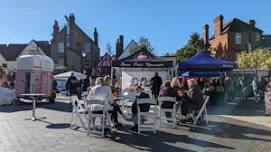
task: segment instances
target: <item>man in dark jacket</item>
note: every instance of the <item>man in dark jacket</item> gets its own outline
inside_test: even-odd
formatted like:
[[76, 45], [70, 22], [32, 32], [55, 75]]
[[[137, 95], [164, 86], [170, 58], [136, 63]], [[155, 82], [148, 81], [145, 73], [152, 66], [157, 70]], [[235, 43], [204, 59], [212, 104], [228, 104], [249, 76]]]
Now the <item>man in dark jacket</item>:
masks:
[[77, 82], [78, 83], [77, 79], [74, 75], [74, 73], [71, 73], [71, 75], [68, 79], [66, 83], [66, 90], [69, 91], [70, 95], [76, 95], [77, 93], [77, 84], [78, 86]]
[[[133, 126], [132, 131], [137, 131], [138, 127], [137, 120], [138, 122], [137, 117], [138, 119], [137, 112], [138, 114], [137, 107], [137, 99], [144, 98], [150, 98], [150, 97], [147, 93], [143, 92], [143, 88], [139, 86], [137, 86], [136, 89], [135, 88], [137, 94], [135, 102], [132, 105], [132, 116], [134, 123], [134, 128]], [[143, 104], [141, 105], [140, 106], [140, 111], [143, 112], [148, 112], [150, 108], [150, 104]]]
[[158, 74], [158, 72], [155, 72], [155, 76], [151, 78], [150, 82], [151, 84], [151, 89], [153, 96], [154, 94], [155, 99], [157, 99], [159, 95], [160, 90], [162, 83], [163, 83], [161, 78]]

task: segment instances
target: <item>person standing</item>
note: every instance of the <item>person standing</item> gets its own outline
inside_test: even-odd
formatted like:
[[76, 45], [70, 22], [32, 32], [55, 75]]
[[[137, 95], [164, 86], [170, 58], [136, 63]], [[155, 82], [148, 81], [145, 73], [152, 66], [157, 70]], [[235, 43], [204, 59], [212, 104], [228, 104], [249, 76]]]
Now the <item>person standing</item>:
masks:
[[71, 74], [66, 83], [66, 90], [69, 91], [70, 95], [76, 95], [77, 93], [77, 82], [78, 84], [77, 79], [74, 75], [74, 73], [71, 73]]
[[225, 77], [224, 86], [225, 92], [224, 97], [224, 101], [227, 102], [228, 100], [231, 101], [233, 100], [233, 84], [232, 79], [228, 76]]
[[155, 72], [155, 76], [151, 78], [150, 82], [151, 84], [151, 88], [152, 94], [155, 98], [157, 101], [157, 97], [158, 98], [162, 83], [163, 83], [162, 80], [162, 79], [158, 74], [158, 72]]
[[83, 91], [87, 91], [87, 90], [90, 85], [90, 80], [89, 76], [86, 76], [86, 77], [83, 82]]
[[264, 99], [265, 94], [264, 94], [267, 83], [267, 81], [261, 76], [259, 76], [258, 83], [258, 88], [261, 101], [265, 100]]

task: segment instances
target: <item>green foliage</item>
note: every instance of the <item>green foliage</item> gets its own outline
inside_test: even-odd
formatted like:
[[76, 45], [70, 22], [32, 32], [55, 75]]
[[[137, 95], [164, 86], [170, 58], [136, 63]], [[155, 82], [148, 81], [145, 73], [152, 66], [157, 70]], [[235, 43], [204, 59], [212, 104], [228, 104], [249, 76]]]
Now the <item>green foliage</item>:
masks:
[[176, 55], [177, 55], [177, 59], [178, 61], [187, 59], [191, 57], [199, 50], [203, 50], [204, 48], [204, 42], [202, 38], [201, 39], [198, 33], [193, 33], [190, 37], [190, 39], [189, 39], [187, 44], [183, 47], [180, 49], [178, 49]]
[[252, 51], [253, 52], [247, 53], [246, 51], [242, 51], [238, 56], [237, 61], [239, 67], [242, 68], [248, 68], [265, 69], [271, 69], [271, 50], [269, 49], [263, 48], [259, 48]]
[[154, 50], [154, 49], [151, 45], [150, 40], [149, 42], [148, 38], [146, 38], [142, 36], [142, 37], [139, 38], [137, 45], [137, 47], [131, 48], [129, 49], [129, 53], [132, 54], [142, 49], [146, 50], [150, 52], [153, 52]]

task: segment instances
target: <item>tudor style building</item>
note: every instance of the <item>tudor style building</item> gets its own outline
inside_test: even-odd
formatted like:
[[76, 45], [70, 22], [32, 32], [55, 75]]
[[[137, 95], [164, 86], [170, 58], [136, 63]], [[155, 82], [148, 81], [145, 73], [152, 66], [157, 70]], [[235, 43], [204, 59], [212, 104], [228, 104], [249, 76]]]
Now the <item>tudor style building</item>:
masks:
[[256, 23], [255, 20], [249, 20], [249, 22], [245, 22], [236, 18], [233, 19], [227, 22], [224, 22], [224, 17], [221, 15], [214, 19], [214, 34], [209, 40], [209, 26], [207, 25], [204, 26], [204, 39], [206, 43], [207, 41], [206, 45], [211, 54], [218, 58], [234, 61], [236, 60], [238, 54], [242, 51], [251, 51], [256, 48], [261, 47], [266, 47], [270, 46], [271, 42], [265, 42], [269, 39], [267, 39], [268, 35], [263, 35], [263, 31], [260, 29], [256, 27]]
[[92, 74], [99, 61], [100, 57], [100, 50], [98, 44], [98, 33], [95, 27], [94, 34], [94, 41], [76, 24], [74, 15], [71, 13], [69, 17], [65, 16], [67, 23], [60, 31], [60, 29], [57, 21], [56, 20], [53, 26], [53, 35], [52, 33], [53, 38], [51, 41], [51, 56], [55, 63], [59, 65], [64, 65], [67, 69], [65, 70], [71, 70], [80, 71], [84, 72], [89, 75], [93, 75]]

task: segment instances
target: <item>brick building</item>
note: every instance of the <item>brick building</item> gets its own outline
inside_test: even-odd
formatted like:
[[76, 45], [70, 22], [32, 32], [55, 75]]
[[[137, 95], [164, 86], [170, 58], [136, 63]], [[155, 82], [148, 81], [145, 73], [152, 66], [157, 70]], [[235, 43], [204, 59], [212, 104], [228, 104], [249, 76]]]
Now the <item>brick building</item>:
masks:
[[[236, 60], [238, 54], [242, 51], [251, 51], [256, 48], [269, 46], [267, 41], [266, 43], [266, 41], [265, 37], [269, 37], [265, 35], [264, 36], [262, 30], [256, 27], [256, 23], [255, 20], [249, 20], [249, 22], [245, 22], [235, 18], [227, 22], [224, 22], [224, 17], [221, 15], [214, 19], [214, 34], [209, 40], [209, 26], [207, 25], [204, 26], [204, 39], [206, 43], [208, 49], [211, 53], [213, 55], [218, 58], [234, 61]], [[271, 45], [271, 40], [270, 43]]]
[[60, 31], [60, 29], [57, 21], [56, 20], [53, 26], [53, 35], [52, 33], [53, 38], [51, 41], [51, 50], [50, 54], [55, 63], [59, 65], [63, 65], [68, 69], [66, 70], [82, 71], [89, 75], [93, 72], [99, 61], [100, 57], [100, 50], [98, 44], [98, 33], [96, 27], [93, 34], [95, 39], [93, 40], [76, 24], [74, 15], [71, 13], [69, 17], [65, 16], [67, 23]]

